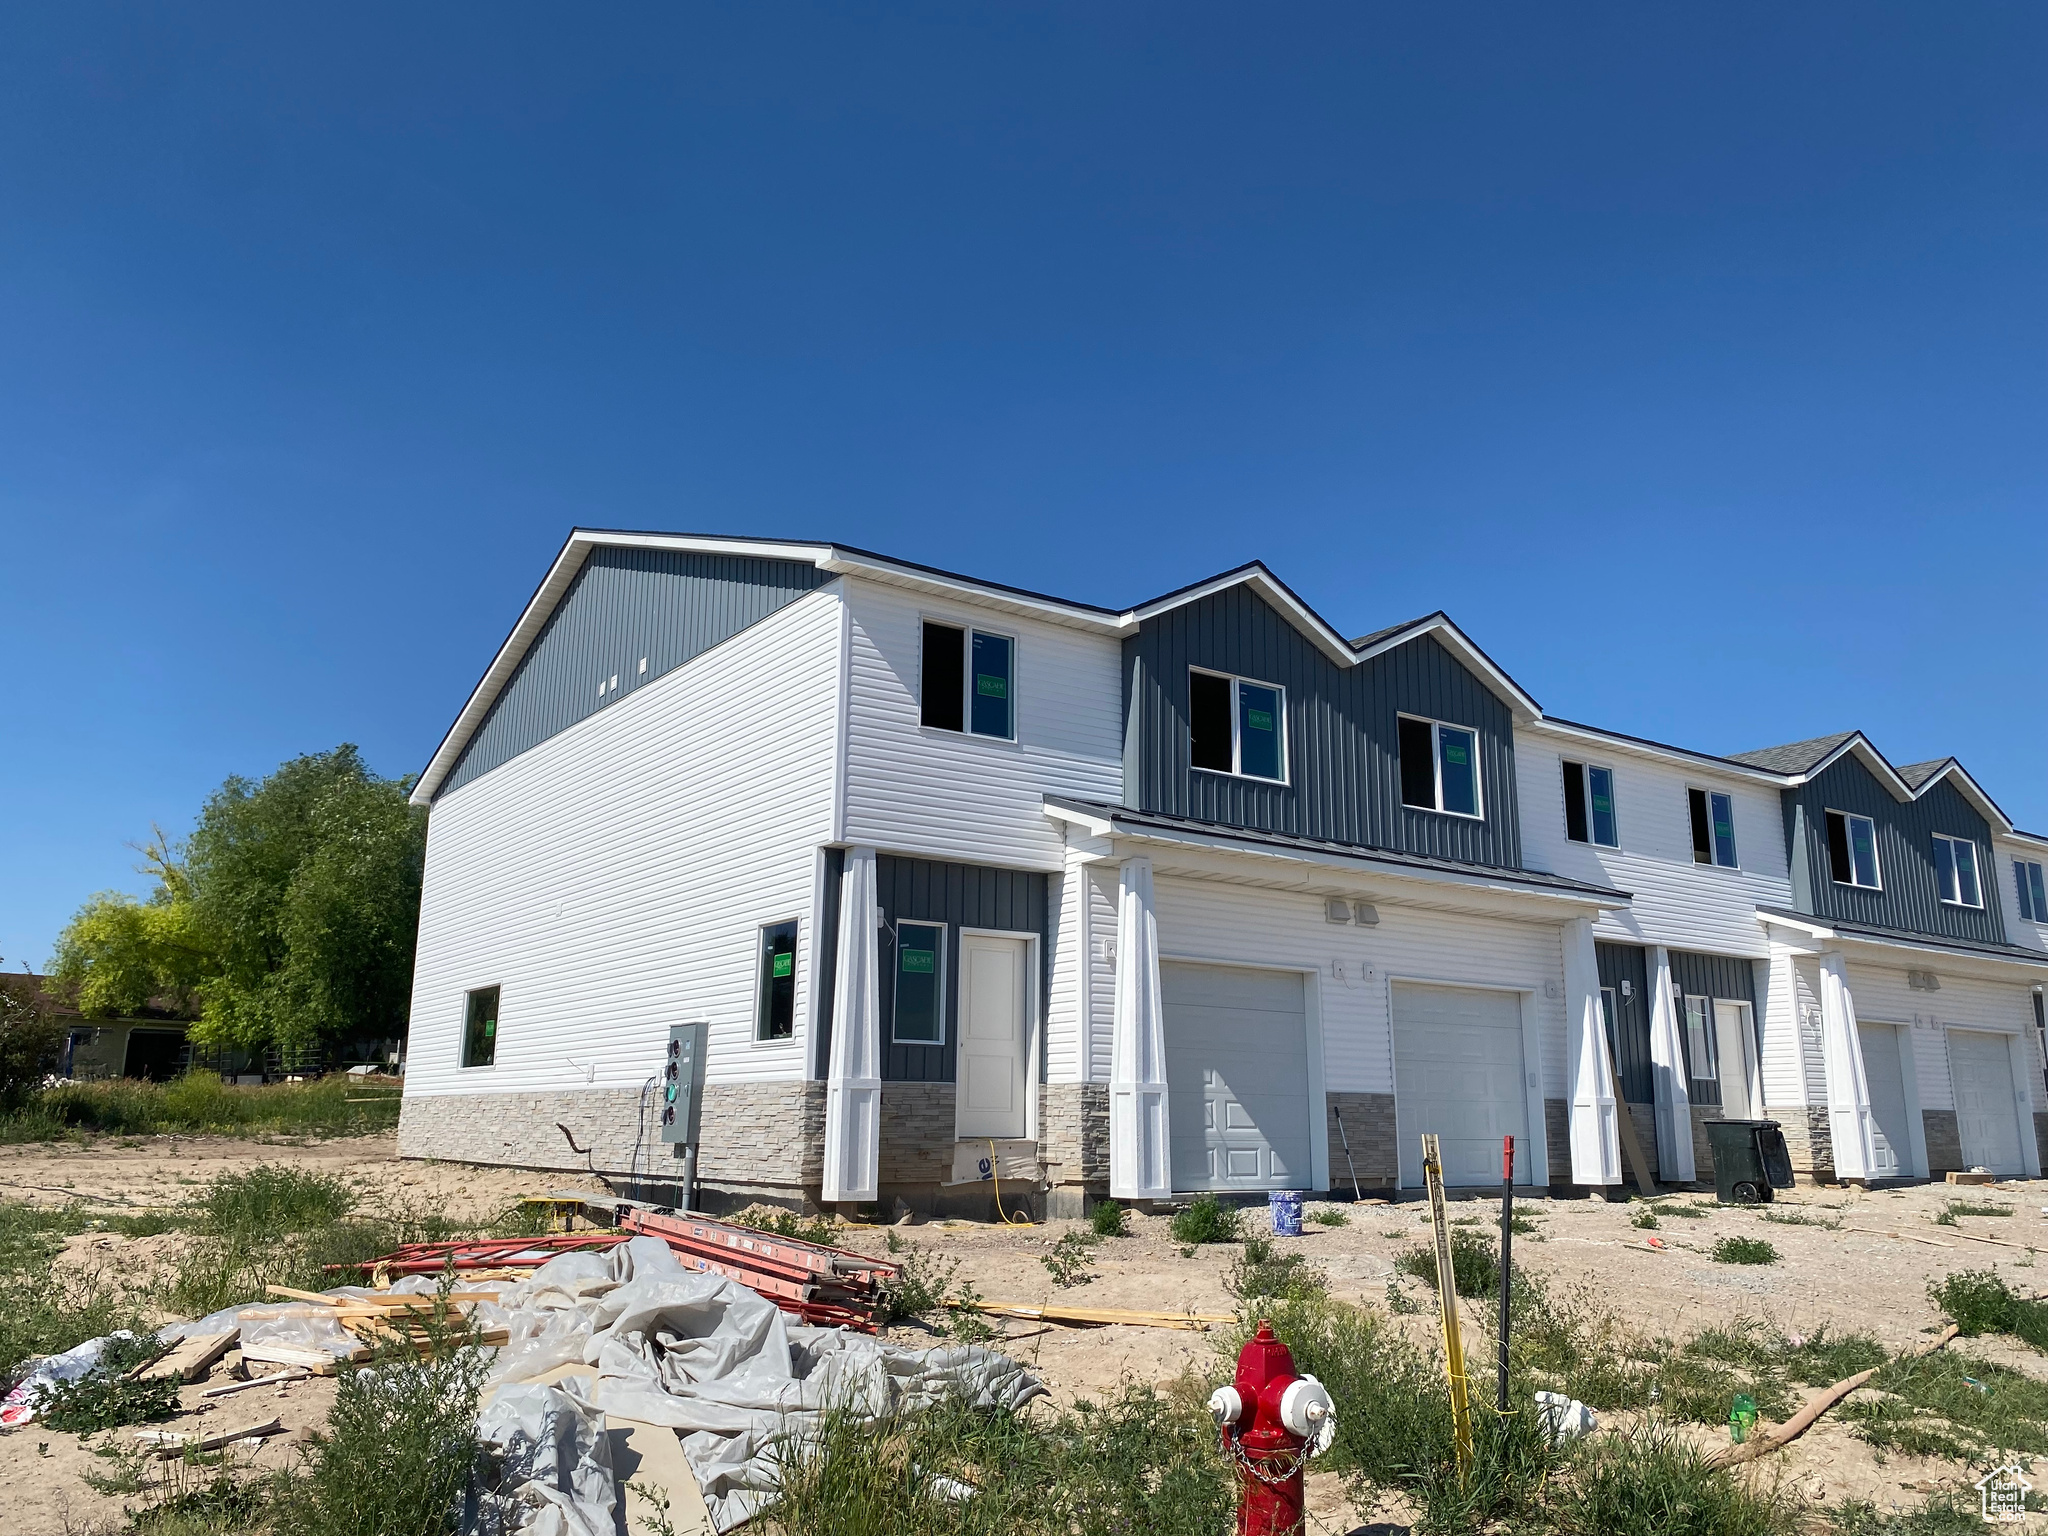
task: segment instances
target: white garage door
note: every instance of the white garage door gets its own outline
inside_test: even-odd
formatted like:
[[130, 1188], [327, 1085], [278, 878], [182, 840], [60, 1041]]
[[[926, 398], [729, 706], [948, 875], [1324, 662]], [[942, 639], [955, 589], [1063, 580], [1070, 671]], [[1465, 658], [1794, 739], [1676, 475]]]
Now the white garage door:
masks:
[[1859, 1023], [1859, 1032], [1873, 1122], [1875, 1160], [1870, 1171], [1873, 1178], [1899, 1178], [1912, 1172], [1909, 1132], [1900, 1046], [1902, 1031], [1889, 1024]]
[[1983, 1166], [2000, 1175], [2020, 1175], [2023, 1169], [2008, 1041], [2002, 1034], [1949, 1029], [1948, 1043], [1962, 1155], [1967, 1166]]
[[1307, 1188], [1312, 1177], [1307, 1109], [1307, 1053], [1303, 978], [1299, 973], [1164, 962], [1161, 969], [1171, 1126], [1172, 1187], [1176, 1190]]
[[1446, 1181], [1453, 1186], [1499, 1185], [1503, 1135], [1516, 1136], [1518, 1173], [1525, 1177], [1528, 1166], [1518, 1150], [1529, 1146], [1519, 994], [1509, 992], [1397, 984], [1393, 988], [1394, 1044], [1400, 1179], [1404, 1188], [1423, 1185], [1420, 1135], [1434, 1131], [1441, 1139]]

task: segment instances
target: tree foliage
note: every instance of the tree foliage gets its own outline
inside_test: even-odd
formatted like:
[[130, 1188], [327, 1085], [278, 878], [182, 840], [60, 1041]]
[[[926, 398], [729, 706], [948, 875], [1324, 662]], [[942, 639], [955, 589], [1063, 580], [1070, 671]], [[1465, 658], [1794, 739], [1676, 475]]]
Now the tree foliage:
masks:
[[300, 1045], [322, 1038], [397, 1035], [403, 1028], [409, 995], [424, 851], [425, 812], [407, 804], [409, 781], [381, 779], [368, 770], [354, 745], [291, 760], [259, 783], [231, 777], [207, 801], [191, 836], [180, 850], [159, 834], [142, 850], [158, 885], [146, 902], [107, 892], [83, 906], [61, 938], [53, 974], [76, 988], [81, 1011], [96, 1017], [132, 1011], [151, 999], [193, 1000], [202, 1008], [194, 1040], [216, 1046]]
[[29, 977], [0, 976], [0, 1109], [12, 1109], [40, 1083], [45, 1073], [55, 1065], [63, 1027], [43, 1010], [35, 984]]

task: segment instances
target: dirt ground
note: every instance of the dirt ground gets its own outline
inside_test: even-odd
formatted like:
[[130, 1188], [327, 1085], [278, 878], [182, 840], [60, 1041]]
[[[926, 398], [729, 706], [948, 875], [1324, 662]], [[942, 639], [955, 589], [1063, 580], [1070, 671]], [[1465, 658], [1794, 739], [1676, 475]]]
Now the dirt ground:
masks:
[[[1518, 1199], [1539, 1230], [1515, 1241], [1515, 1260], [1563, 1293], [1581, 1289], [1643, 1331], [1679, 1337], [1705, 1326], [1750, 1317], [1792, 1334], [1868, 1332], [1893, 1351], [1924, 1343], [1939, 1325], [1927, 1285], [1956, 1269], [1996, 1269], [2028, 1295], [2048, 1290], [2048, 1271], [2036, 1281], [2034, 1248], [2048, 1249], [2048, 1182], [2008, 1182], [1988, 1191], [1926, 1186], [1900, 1190], [1806, 1189], [1785, 1192], [1768, 1211], [1714, 1208], [1704, 1195], [1677, 1199], [1710, 1210], [1702, 1220], [1666, 1215], [1655, 1232], [1630, 1225], [1636, 1206], [1588, 1200]], [[0, 1150], [0, 1197], [54, 1204], [93, 1198], [142, 1207], [176, 1202], [217, 1174], [274, 1161], [339, 1173], [373, 1200], [445, 1203], [457, 1214], [486, 1220], [522, 1195], [578, 1186], [566, 1175], [400, 1162], [389, 1136], [298, 1144], [181, 1137]], [[1221, 1314], [1232, 1310], [1224, 1282], [1237, 1249], [1207, 1246], [1184, 1258], [1163, 1217], [1134, 1216], [1131, 1237], [1097, 1245], [1092, 1280], [1062, 1290], [1039, 1260], [1075, 1222], [1015, 1227], [954, 1223], [849, 1230], [844, 1246], [881, 1253], [890, 1235], [960, 1264], [959, 1275], [989, 1300]], [[1075, 1329], [1008, 1322], [1004, 1349], [1039, 1370], [1060, 1402], [1114, 1393], [1129, 1382], [1165, 1383], [1185, 1373], [1219, 1384], [1230, 1371], [1216, 1334], [1129, 1327]], [[31, 1428], [0, 1438], [0, 1523], [27, 1536], [80, 1536], [117, 1530], [121, 1501], [94, 1494], [79, 1478], [84, 1468], [105, 1466], [69, 1436]], [[1792, 1484], [1809, 1497], [1912, 1508], [1933, 1490], [1975, 1480], [1951, 1464], [1894, 1455], [1881, 1459], [1829, 1417], [1785, 1453], [1758, 1463], [1748, 1475]], [[1346, 1227], [1307, 1226], [1296, 1244], [1326, 1270], [1334, 1295], [1384, 1308], [1395, 1255], [1425, 1237], [1427, 1208], [1414, 1201], [1345, 1205]], [[284, 1390], [252, 1389], [205, 1414], [209, 1425], [279, 1415], [297, 1432], [323, 1421], [332, 1384], [315, 1382]], [[1344, 1533], [1399, 1514], [1397, 1510], [1352, 1511], [1333, 1476], [1312, 1477], [1312, 1530]], [[74, 1240], [66, 1262], [120, 1264], [139, 1274], [166, 1239], [125, 1240], [99, 1235]], [[1961, 1345], [1975, 1355], [2048, 1380], [2048, 1360], [2013, 1341], [1979, 1339]], [[1772, 1266], [1733, 1266], [1711, 1260], [1714, 1243], [1726, 1236], [1764, 1237], [1781, 1255]], [[2009, 1218], [1963, 1217], [1952, 1227], [1933, 1223], [1948, 1198], [1990, 1199], [2014, 1207]], [[1453, 1211], [1494, 1228], [1498, 1203], [1474, 1200]], [[1404, 1322], [1426, 1337], [1432, 1319], [1421, 1311]], [[1426, 1307], [1430, 1293], [1403, 1279], [1408, 1297]], [[1698, 1430], [1701, 1444], [1726, 1442], [1725, 1430]], [[289, 1453], [275, 1441], [261, 1455]]]

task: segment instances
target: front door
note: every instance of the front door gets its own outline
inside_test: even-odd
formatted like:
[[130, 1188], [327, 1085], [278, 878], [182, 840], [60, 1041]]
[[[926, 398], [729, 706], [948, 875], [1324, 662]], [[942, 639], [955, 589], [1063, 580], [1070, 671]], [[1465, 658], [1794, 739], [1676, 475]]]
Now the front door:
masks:
[[1761, 1100], [1757, 1090], [1756, 1064], [1750, 1005], [1742, 1002], [1717, 999], [1713, 1004], [1717, 1064], [1723, 1116], [1734, 1118], [1760, 1116]]
[[963, 933], [960, 942], [960, 1011], [956, 1134], [962, 1138], [1017, 1139], [1027, 1135], [1027, 1054], [1030, 1036], [1027, 1011], [1029, 945], [1025, 939]]

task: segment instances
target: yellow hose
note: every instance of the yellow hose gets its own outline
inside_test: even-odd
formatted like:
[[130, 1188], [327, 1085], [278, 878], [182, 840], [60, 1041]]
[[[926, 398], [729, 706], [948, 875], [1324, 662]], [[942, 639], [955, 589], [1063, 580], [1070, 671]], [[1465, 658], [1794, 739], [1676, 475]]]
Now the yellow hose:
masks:
[[991, 1138], [988, 1142], [991, 1152], [991, 1176], [995, 1186], [994, 1192], [999, 1219], [1006, 1225], [1022, 1227], [1030, 1227], [1036, 1224], [1028, 1219], [1013, 1220], [1004, 1210], [1001, 1204], [997, 1153], [994, 1142]]

